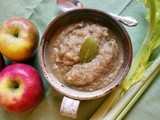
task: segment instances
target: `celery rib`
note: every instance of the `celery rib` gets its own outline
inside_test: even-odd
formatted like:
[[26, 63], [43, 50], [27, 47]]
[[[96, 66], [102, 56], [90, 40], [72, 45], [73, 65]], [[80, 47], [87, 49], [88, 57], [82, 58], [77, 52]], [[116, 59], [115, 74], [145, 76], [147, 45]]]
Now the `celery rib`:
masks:
[[121, 112], [116, 119], [117, 120], [122, 120], [122, 119], [128, 112], [138, 100], [142, 95], [151, 83], [160, 70], [160, 67], [158, 67], [156, 71], [155, 70], [153, 74], [152, 72], [152, 75], [150, 77], [145, 83], [139, 90], [136, 94], [132, 99], [123, 110], [122, 112], [121, 110]]
[[[129, 112], [129, 110], [133, 105], [134, 102], [137, 102], [135, 101], [132, 101], [132, 99], [139, 100], [137, 99], [141, 96], [139, 95], [142, 94], [152, 81], [155, 76], [156, 76], [160, 69], [160, 57], [156, 59], [149, 68], [148, 67], [146, 71], [145, 71], [143, 79], [139, 82], [132, 86], [118, 102], [107, 114], [104, 118], [104, 120], [112, 120], [116, 119], [119, 114], [121, 114], [120, 117], [121, 118], [127, 113], [127, 109]], [[124, 112], [124, 115], [122, 111], [126, 108], [126, 112]], [[125, 107], [128, 106], [128, 108]], [[119, 118], [118, 120], [120, 120]], [[132, 106], [129, 106], [130, 105]]]
[[111, 95], [108, 96], [108, 97], [98, 110], [93, 114], [89, 120], [99, 120], [103, 119], [106, 114], [110, 109], [110, 108], [114, 106], [116, 102], [119, 98], [121, 93], [122, 93], [122, 89], [119, 87], [114, 91], [113, 91]]
[[[143, 56], [147, 50], [147, 49], [149, 45], [149, 43], [152, 38], [153, 32], [154, 34], [154, 29], [156, 21], [156, 5], [155, 0], [148, 1], [150, 2], [150, 14], [151, 12], [149, 27], [145, 38], [138, 52], [132, 62], [132, 64], [130, 70], [125, 79], [123, 83], [122, 84], [124, 88], [125, 89], [127, 90], [128, 89], [132, 86], [130, 85], [125, 85], [128, 84], [128, 82], [135, 73], [137, 68], [139, 65], [141, 61], [144, 56]], [[144, 61], [145, 64], [148, 61]], [[147, 60], [150, 58], [146, 59]]]
[[[149, 4], [149, 10], [150, 17], [149, 15], [150, 20], [149, 24], [149, 28], [147, 32], [146, 36], [138, 52], [133, 60], [130, 70], [126, 78], [118, 88], [118, 89], [114, 91], [110, 94], [106, 100], [93, 116], [99, 120], [102, 118], [106, 120], [111, 120], [118, 119], [118, 120], [124, 117], [125, 115], [147, 88], [160, 69], [160, 57], [152, 62], [153, 61], [149, 61], [149, 58], [153, 51], [153, 50], [157, 48], [160, 44], [159, 32], [160, 28], [158, 25], [160, 23], [156, 23], [157, 18], [156, 13], [157, 12], [156, 3], [158, 1], [153, 0], [149, 0], [145, 1], [141, 0], [147, 3], [148, 6]], [[105, 113], [107, 113], [105, 117], [103, 118], [103, 117]], [[118, 97], [123, 94], [124, 94], [122, 97]], [[113, 103], [111, 105], [107, 105], [111, 103]], [[115, 92], [119, 91], [118, 92], [118, 93]]]

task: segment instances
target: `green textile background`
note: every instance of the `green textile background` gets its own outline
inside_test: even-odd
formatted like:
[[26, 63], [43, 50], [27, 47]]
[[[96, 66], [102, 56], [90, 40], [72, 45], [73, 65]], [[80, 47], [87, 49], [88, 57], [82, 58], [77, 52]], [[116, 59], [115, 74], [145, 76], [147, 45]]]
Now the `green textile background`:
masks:
[[[37, 27], [39, 31], [41, 37], [47, 26], [54, 18], [63, 13], [57, 8], [55, 0], [0, 0], [0, 24], [2, 24], [4, 20], [9, 19], [7, 18], [18, 16], [27, 18], [31, 20]], [[145, 18], [147, 10], [143, 5], [135, 0], [80, 0], [84, 5], [84, 6], [88, 8], [92, 8], [102, 10], [108, 12], [112, 12], [117, 14], [124, 15], [132, 16], [138, 20], [138, 25], [135, 27], [126, 27], [128, 32], [131, 37], [133, 45], [133, 56], [135, 55], [141, 44], [141, 43], [145, 36], [148, 27], [148, 23]], [[40, 104], [35, 108], [26, 112], [20, 113], [12, 113], [4, 110], [0, 107], [0, 120], [27, 120], [25, 119], [32, 120], [73, 120], [70, 118], [60, 116], [59, 111], [61, 101], [63, 96], [57, 92], [52, 88], [50, 86], [44, 77], [39, 67], [37, 54], [35, 57], [29, 64], [33, 65], [39, 72], [43, 80], [44, 85], [46, 94], [44, 98]], [[159, 120], [160, 106], [160, 98], [159, 94], [160, 88], [160, 76], [158, 75], [154, 81], [140, 99], [130, 111], [124, 119], [127, 120]], [[77, 120], [87, 120], [96, 110], [101, 104], [105, 100], [106, 96], [99, 99], [87, 101], [82, 101], [79, 109], [78, 114]], [[6, 59], [6, 65], [11, 64], [11, 62]]]

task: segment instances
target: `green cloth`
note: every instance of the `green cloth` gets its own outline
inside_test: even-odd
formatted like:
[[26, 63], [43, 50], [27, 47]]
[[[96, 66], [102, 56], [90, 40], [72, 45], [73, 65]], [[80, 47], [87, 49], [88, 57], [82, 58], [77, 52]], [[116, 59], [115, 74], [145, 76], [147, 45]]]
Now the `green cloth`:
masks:
[[[39, 31], [41, 37], [47, 26], [54, 18], [63, 13], [57, 8], [55, 0], [0, 0], [0, 25], [5, 20], [11, 17], [18, 16], [24, 17], [30, 19], [37, 27]], [[133, 45], [133, 57], [135, 55], [141, 44], [141, 43], [145, 36], [148, 27], [148, 23], [145, 18], [147, 12], [144, 6], [140, 3], [135, 0], [120, 0], [122, 1], [114, 0], [80, 0], [84, 5], [84, 6], [88, 8], [92, 8], [102, 10], [107, 12], [111, 12], [122, 15], [132, 16], [138, 20], [138, 25], [135, 27], [126, 27], [128, 32], [131, 37]], [[48, 89], [50, 86], [44, 77], [40, 69], [38, 61], [38, 57], [37, 54], [30, 64], [34, 66], [39, 72], [43, 80], [44, 85], [46, 94], [43, 101], [36, 107], [26, 112], [20, 113], [13, 113], [0, 109], [0, 120], [27, 120], [25, 119], [32, 120], [71, 120], [71, 118], [64, 117], [60, 116], [59, 111], [61, 101], [63, 96], [57, 92], [52, 88]], [[157, 79], [160, 79], [160, 76], [158, 75], [150, 86], [140, 99], [130, 111], [124, 119], [127, 120], [159, 120], [160, 104], [160, 98], [159, 94], [160, 88], [160, 81]], [[82, 101], [79, 108], [77, 120], [87, 120], [92, 115], [105, 99], [105, 96], [99, 99], [87, 101]], [[6, 60], [6, 65], [10, 64], [10, 61]]]

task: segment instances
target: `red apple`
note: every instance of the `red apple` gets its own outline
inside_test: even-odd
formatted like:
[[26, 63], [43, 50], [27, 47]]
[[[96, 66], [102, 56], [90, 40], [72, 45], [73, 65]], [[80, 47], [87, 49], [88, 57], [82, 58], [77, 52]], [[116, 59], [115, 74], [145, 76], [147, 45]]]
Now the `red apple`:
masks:
[[1, 71], [0, 76], [0, 106], [1, 106], [5, 109], [14, 112], [21, 112], [26, 111], [32, 108], [37, 105], [40, 101], [43, 95], [43, 88], [42, 81], [37, 71], [31, 66], [26, 64], [17, 63], [8, 66]]
[[0, 72], [5, 66], [5, 64], [4, 59], [1, 53], [0, 54]]
[[0, 30], [0, 50], [3, 55], [9, 59], [13, 61], [25, 61], [31, 58], [35, 55], [37, 48], [37, 46], [39, 42], [39, 34], [37, 29], [35, 25], [29, 20], [25, 18], [19, 17], [13, 17], [15, 18], [10, 18], [4, 22]]

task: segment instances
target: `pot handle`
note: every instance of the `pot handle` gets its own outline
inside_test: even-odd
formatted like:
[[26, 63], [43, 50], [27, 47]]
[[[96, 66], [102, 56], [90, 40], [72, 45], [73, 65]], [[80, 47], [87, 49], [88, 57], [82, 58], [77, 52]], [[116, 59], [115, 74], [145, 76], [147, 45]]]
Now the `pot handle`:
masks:
[[60, 110], [60, 114], [64, 116], [75, 118], [77, 117], [77, 113], [80, 102], [79, 100], [72, 99], [64, 96], [62, 101]]

